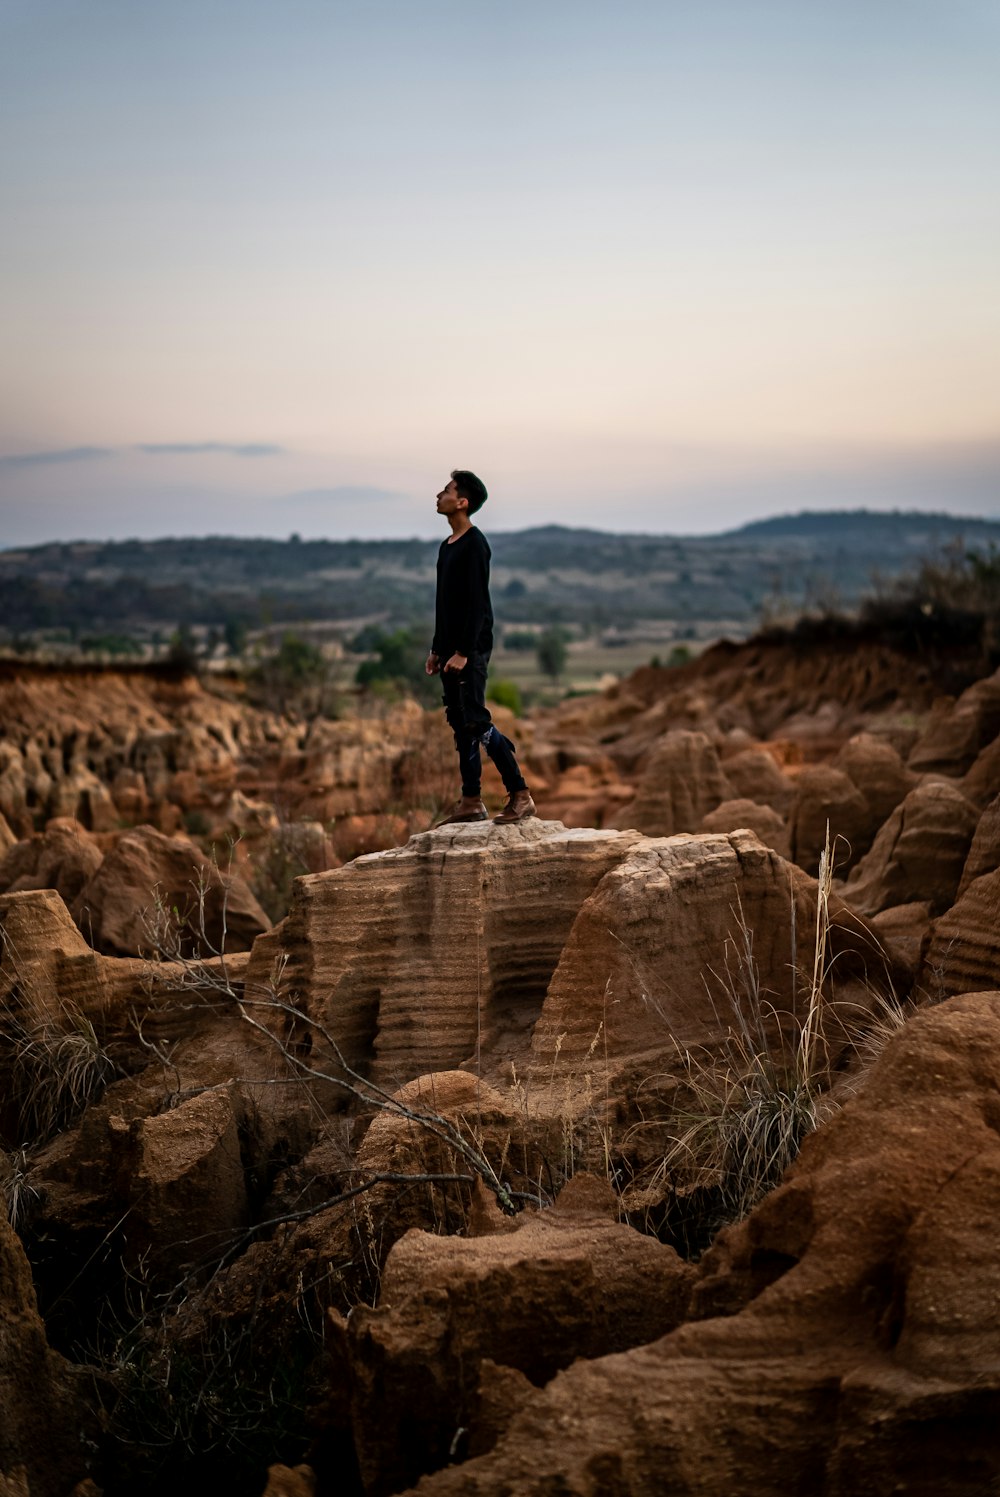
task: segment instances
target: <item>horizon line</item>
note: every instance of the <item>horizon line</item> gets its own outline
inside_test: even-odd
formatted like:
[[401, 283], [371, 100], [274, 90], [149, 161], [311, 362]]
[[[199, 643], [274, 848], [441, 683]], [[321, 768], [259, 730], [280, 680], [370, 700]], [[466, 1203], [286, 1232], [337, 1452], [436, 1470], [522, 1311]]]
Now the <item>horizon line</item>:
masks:
[[[557, 521], [512, 529], [490, 529], [493, 536], [529, 535], [543, 531], [564, 531], [567, 535], [581, 534], [638, 539], [682, 539], [688, 541], [722, 539], [785, 521], [859, 517], [885, 518], [944, 523], [952, 528], [964, 526], [1000, 528], [1000, 509], [995, 516], [955, 514], [948, 511], [857, 506], [852, 508], [804, 509], [774, 512], [718, 531], [694, 531], [607, 530], [592, 526], [571, 526]], [[294, 544], [367, 545], [434, 544], [434, 538], [413, 533], [394, 536], [363, 536], [333, 537], [324, 535], [306, 536], [293, 529], [286, 536], [248, 535], [216, 531], [201, 533], [166, 534], [154, 537], [127, 536], [117, 537], [77, 537], [11, 545], [0, 542], [0, 554], [36, 551], [58, 546], [117, 546], [134, 544], [152, 546], [169, 542], [204, 541], [223, 541], [285, 545]]]

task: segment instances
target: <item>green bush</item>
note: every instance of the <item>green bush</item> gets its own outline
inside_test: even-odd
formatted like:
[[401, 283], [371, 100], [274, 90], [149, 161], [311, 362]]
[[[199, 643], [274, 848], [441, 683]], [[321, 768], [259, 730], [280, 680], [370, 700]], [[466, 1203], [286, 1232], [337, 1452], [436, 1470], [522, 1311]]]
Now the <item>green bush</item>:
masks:
[[489, 700], [512, 711], [515, 715], [520, 717], [523, 713], [523, 702], [521, 692], [517, 684], [509, 679], [500, 678], [490, 683], [487, 693]]
[[142, 647], [135, 639], [128, 635], [117, 633], [106, 633], [85, 636], [80, 639], [80, 650], [84, 653], [106, 654], [115, 657], [134, 657], [142, 655]]
[[435, 679], [426, 675], [425, 664], [428, 650], [409, 628], [401, 628], [389, 633], [377, 631], [368, 636], [367, 643], [375, 657], [363, 661], [358, 667], [355, 678], [359, 686], [373, 688], [381, 684], [391, 683], [408, 689], [419, 697], [430, 699], [438, 694]]
[[289, 631], [284, 636], [277, 651], [262, 658], [249, 673], [247, 679], [253, 696], [268, 709], [282, 713], [295, 711], [307, 714], [329, 710], [329, 704], [326, 700], [329, 671], [327, 662], [318, 646]]

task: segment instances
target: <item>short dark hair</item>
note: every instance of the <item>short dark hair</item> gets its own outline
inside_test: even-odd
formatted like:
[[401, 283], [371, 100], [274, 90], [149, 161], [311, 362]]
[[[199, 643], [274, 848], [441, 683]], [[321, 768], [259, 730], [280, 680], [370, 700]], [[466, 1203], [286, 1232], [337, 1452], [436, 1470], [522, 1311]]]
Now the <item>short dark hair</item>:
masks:
[[488, 496], [486, 487], [480, 479], [471, 471], [463, 470], [453, 470], [450, 477], [455, 481], [458, 497], [467, 499], [469, 515], [476, 513], [486, 501]]

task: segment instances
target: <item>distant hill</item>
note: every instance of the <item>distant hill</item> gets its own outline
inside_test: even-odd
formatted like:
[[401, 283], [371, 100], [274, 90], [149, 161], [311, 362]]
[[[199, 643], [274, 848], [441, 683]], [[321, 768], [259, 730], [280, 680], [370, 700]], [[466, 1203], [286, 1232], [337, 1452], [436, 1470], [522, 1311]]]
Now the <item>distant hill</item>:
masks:
[[858, 510], [808, 512], [777, 516], [751, 522], [716, 538], [721, 540], [740, 537], [750, 540], [784, 537], [812, 539], [864, 535], [904, 539], [907, 546], [944, 543], [956, 537], [1000, 542], [1000, 520], [956, 516], [941, 512], [899, 511], [871, 511], [863, 508]]
[[[629, 628], [638, 620], [671, 620], [706, 631], [745, 633], [754, 627], [764, 606], [855, 605], [872, 586], [874, 573], [889, 579], [953, 543], [983, 549], [1000, 544], [1000, 522], [950, 516], [857, 510], [776, 516], [724, 534], [706, 536], [626, 535], [552, 525], [516, 532], [492, 532], [495, 600], [505, 624], [562, 622], [586, 629]], [[316, 621], [350, 624], [369, 619], [426, 626], [432, 607], [437, 540], [307, 541], [213, 537], [197, 539], [53, 544], [0, 552], [0, 637], [46, 632], [116, 631], [148, 638], [185, 624], [216, 628]]]

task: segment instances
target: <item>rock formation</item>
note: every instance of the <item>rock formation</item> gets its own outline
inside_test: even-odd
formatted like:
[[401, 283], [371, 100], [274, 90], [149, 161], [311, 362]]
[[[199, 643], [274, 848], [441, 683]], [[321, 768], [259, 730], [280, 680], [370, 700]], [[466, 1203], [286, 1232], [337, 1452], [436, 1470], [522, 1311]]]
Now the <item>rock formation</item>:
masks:
[[971, 883], [1000, 866], [1000, 794], [989, 803], [979, 818], [964, 866], [957, 892], [958, 897], [965, 893]]
[[31, 1497], [59, 1497], [84, 1478], [96, 1452], [97, 1422], [85, 1399], [79, 1377], [48, 1345], [45, 1327], [39, 1315], [30, 1267], [18, 1238], [4, 1218], [0, 1222], [0, 1479], [10, 1491], [27, 1493]]
[[732, 798], [732, 790], [723, 772], [717, 752], [706, 735], [677, 729], [667, 733], [651, 754], [639, 782], [635, 800], [623, 806], [613, 819], [618, 826], [639, 826], [646, 834], [668, 836], [678, 832], [694, 832], [704, 816], [723, 802]]
[[1000, 1386], [1000, 1329], [995, 1255], [986, 1225], [1000, 1205], [1000, 1154], [993, 1100], [1000, 1057], [1000, 993], [958, 999], [910, 1021], [873, 1069], [863, 1092], [807, 1144], [785, 1183], [705, 1258], [696, 1277], [690, 1322], [647, 1346], [573, 1365], [528, 1399], [510, 1399], [510, 1421], [494, 1450], [419, 1482], [421, 1494], [651, 1492], [708, 1497], [740, 1489], [765, 1494], [806, 1491], [837, 1497], [861, 1490], [882, 1497], [901, 1490], [971, 1494], [988, 1491], [1000, 1461], [1000, 1436], [994, 1415]]
[[180, 943], [188, 951], [220, 952], [223, 948], [233, 952], [248, 951], [257, 935], [268, 929], [271, 923], [242, 878], [218, 867], [186, 838], [169, 838], [151, 827], [141, 827], [121, 836], [73, 901], [73, 916], [97, 949], [110, 954], [127, 955], [155, 949], [159, 914], [178, 930]]
[[737, 799], [746, 799], [771, 808], [781, 817], [786, 816], [794, 797], [794, 784], [778, 765], [773, 755], [762, 748], [744, 748], [725, 758], [723, 765], [725, 776]]
[[957, 777], [970, 770], [978, 754], [1000, 736], [1000, 672], [969, 687], [956, 702], [941, 698], [934, 704], [928, 724], [914, 747], [909, 759], [910, 768], [917, 771], [935, 771]]
[[[555, 972], [532, 1040], [535, 1072], [561, 1078], [579, 1070], [597, 1038], [601, 1063], [648, 1074], [681, 1070], [681, 1057], [690, 1050], [712, 1048], [732, 1031], [761, 1030], [760, 1043], [792, 1018], [803, 1019], [810, 995], [818, 892], [816, 882], [763, 846], [750, 832], [641, 840], [609, 871], [580, 911]], [[832, 981], [825, 995], [834, 1032], [837, 1006], [861, 1015], [891, 982], [892, 960], [865, 921], [835, 899], [830, 906], [830, 950]]]
[[737, 799], [724, 802], [703, 817], [700, 830], [706, 832], [726, 832], [748, 829], [754, 832], [761, 842], [785, 859], [790, 858], [790, 839], [784, 820], [772, 806], [745, 799]]
[[394, 1493], [487, 1437], [480, 1424], [479, 1385], [484, 1365], [520, 1372], [531, 1395], [574, 1361], [645, 1344], [677, 1326], [684, 1319], [693, 1271], [670, 1249], [616, 1221], [615, 1199], [607, 1183], [583, 1174], [567, 1183], [552, 1210], [524, 1213], [514, 1229], [463, 1238], [411, 1230], [393, 1248], [383, 1274], [379, 1309], [355, 1311], [349, 1320], [335, 1319], [340, 1354], [350, 1367], [352, 1426], [366, 1492]]
[[936, 1000], [950, 994], [980, 990], [984, 985], [1000, 987], [1000, 867], [973, 880], [953, 906], [935, 922], [918, 978], [918, 985], [926, 996]]
[[[542, 816], [521, 825], [425, 827], [452, 790], [453, 751], [440, 716], [406, 703], [309, 725], [248, 708], [237, 693], [140, 672], [8, 672], [0, 683], [0, 1169], [20, 1238], [1, 1229], [0, 1490], [27, 1494], [165, 1492], [185, 1483], [293, 1497], [419, 1492], [926, 1494], [987, 1492], [1000, 1464], [996, 1430], [1000, 1367], [992, 1229], [1000, 1168], [994, 1098], [1000, 1059], [1000, 675], [953, 695], [934, 665], [877, 645], [807, 647], [794, 639], [719, 646], [680, 670], [644, 669], [596, 699], [572, 699], [516, 729]], [[204, 890], [204, 942], [168, 929], [166, 955], [152, 951], [143, 909], [182, 910]], [[726, 1170], [746, 1166], [758, 1145], [765, 1163], [734, 1205]], [[829, 823], [839, 880], [832, 891], [815, 878]], [[701, 1128], [737, 1141], [728, 1156], [693, 1152]], [[237, 840], [220, 873], [211, 851]]]
[[638, 837], [632, 833], [567, 830], [560, 825], [534, 820], [508, 828], [479, 823], [418, 835], [403, 848], [364, 857], [343, 868], [298, 881], [291, 913], [281, 927], [256, 950], [247, 976], [248, 989], [266, 992], [275, 961], [281, 968], [281, 990], [329, 1033], [352, 1066], [364, 1069], [377, 1083], [394, 1087], [423, 1073], [475, 1063], [476, 1056], [526, 1057], [548, 985], [580, 905]]
[[953, 905], [979, 818], [975, 806], [951, 783], [930, 781], [911, 791], [883, 825], [869, 853], [855, 868], [844, 889], [844, 896], [858, 909], [872, 914], [905, 903], [925, 900], [934, 914], [942, 913]]
[[78, 822], [70, 818], [54, 818], [48, 822], [43, 834], [12, 843], [0, 863], [0, 888], [6, 892], [19, 892], [32, 889], [51, 889], [58, 893], [67, 905], [72, 904], [100, 867], [104, 854], [99, 842]]

